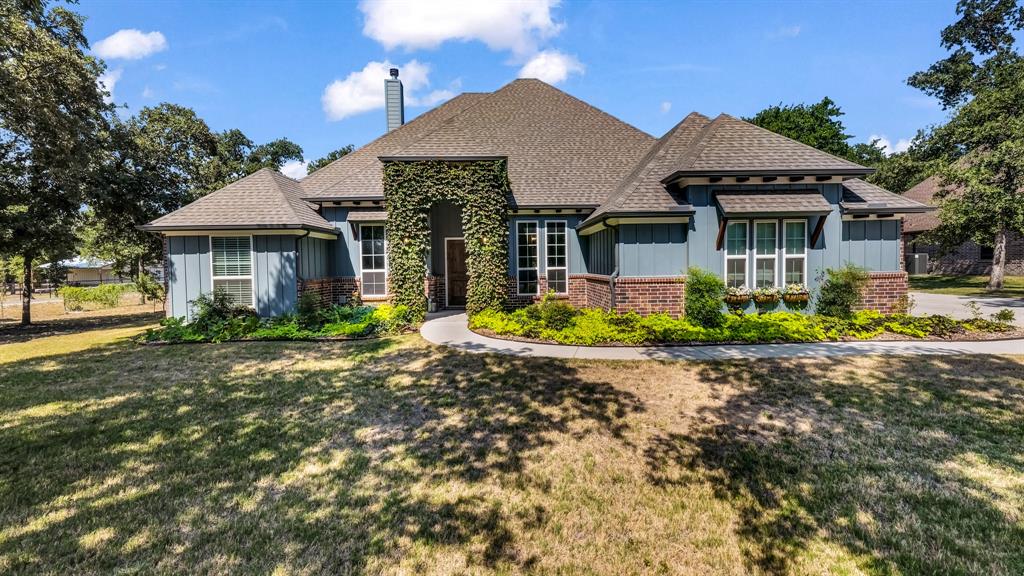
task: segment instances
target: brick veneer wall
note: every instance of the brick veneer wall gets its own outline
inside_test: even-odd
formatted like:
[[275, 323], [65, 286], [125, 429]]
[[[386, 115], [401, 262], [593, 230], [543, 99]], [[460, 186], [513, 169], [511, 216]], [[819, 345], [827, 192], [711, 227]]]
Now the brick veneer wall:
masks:
[[444, 275], [431, 275], [425, 277], [425, 293], [428, 299], [432, 299], [439, 310], [445, 307], [446, 293], [446, 284]]
[[353, 293], [360, 289], [358, 277], [330, 277], [325, 278], [306, 280], [299, 280], [297, 288], [300, 298], [304, 293], [311, 292], [317, 294], [322, 305], [337, 304], [351, 299]]
[[569, 301], [571, 305], [582, 308], [586, 307], [608, 309], [611, 305], [610, 276], [593, 274], [576, 274], [569, 276]]
[[162, 237], [162, 255], [163, 277], [164, 298], [163, 309], [164, 307], [165, 316], [170, 316], [171, 312], [170, 308], [171, 304], [171, 298], [169, 282], [169, 273], [170, 269], [169, 260], [169, 243], [168, 236], [164, 235]]
[[[912, 253], [906, 243], [914, 241], [914, 234], [903, 235], [903, 249], [907, 254], [916, 253], [927, 253], [929, 257], [929, 272], [935, 274], [944, 274], [987, 275], [991, 273], [992, 260], [980, 260], [980, 246], [972, 241], [965, 242], [952, 251], [940, 255], [938, 246], [916, 243]], [[1006, 255], [1006, 275], [1024, 276], [1024, 237], [1011, 235], [1007, 242]]]
[[617, 312], [635, 311], [642, 315], [657, 313], [666, 313], [676, 317], [682, 316], [684, 312], [686, 277], [618, 277], [615, 282], [615, 308]]
[[908, 281], [908, 274], [904, 272], [869, 272], [869, 282], [862, 293], [862, 302], [856, 309], [870, 309], [885, 313], [898, 312], [905, 303], [909, 288]]

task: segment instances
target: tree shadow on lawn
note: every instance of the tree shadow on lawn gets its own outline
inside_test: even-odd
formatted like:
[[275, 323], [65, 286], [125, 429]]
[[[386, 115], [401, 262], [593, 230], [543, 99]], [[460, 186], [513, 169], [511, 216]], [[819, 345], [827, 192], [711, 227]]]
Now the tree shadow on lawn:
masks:
[[0, 572], [150, 570], [176, 572], [269, 572], [277, 567], [312, 572], [343, 573], [373, 572], [400, 562], [413, 572], [439, 557], [456, 564], [527, 569], [538, 559], [519, 555], [512, 528], [543, 522], [545, 511], [502, 502], [501, 482], [531, 482], [522, 474], [524, 457], [551, 444], [550, 435], [598, 432], [620, 437], [624, 418], [643, 409], [639, 398], [608, 383], [581, 381], [574, 366], [559, 361], [464, 354], [398, 339], [348, 343], [267, 343], [154, 347], [117, 344], [66, 355], [0, 365]]
[[6, 322], [0, 323], [0, 345], [11, 343], [24, 342], [39, 338], [77, 333], [93, 330], [108, 328], [126, 328], [156, 324], [166, 316], [162, 311], [150, 312], [88, 316], [71, 316], [49, 320], [37, 321], [25, 328], [14, 322]]
[[683, 431], [654, 436], [645, 451], [652, 483], [686, 482], [709, 477], [719, 497], [733, 502], [740, 515], [746, 557], [752, 570], [779, 574], [797, 571], [801, 562], [820, 569], [831, 562], [829, 546], [844, 549], [855, 557], [860, 570], [885, 574], [966, 573], [1024, 574], [1024, 375], [1021, 363], [997, 356], [880, 357], [873, 366], [864, 358], [705, 363], [699, 371], [701, 378], [721, 390], [715, 402], [689, 416]]

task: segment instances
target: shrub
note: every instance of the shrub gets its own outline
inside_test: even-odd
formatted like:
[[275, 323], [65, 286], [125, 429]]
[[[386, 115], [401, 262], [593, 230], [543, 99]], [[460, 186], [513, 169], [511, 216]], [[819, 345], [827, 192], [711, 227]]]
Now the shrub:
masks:
[[135, 281], [135, 286], [137, 290], [144, 298], [148, 298], [152, 301], [158, 301], [163, 302], [165, 299], [165, 289], [163, 284], [156, 281], [153, 277], [146, 273], [141, 273]]
[[1008, 325], [1013, 323], [1015, 319], [1015, 314], [1013, 310], [1006, 308], [1004, 308], [990, 315], [991, 321]]
[[555, 300], [553, 297], [554, 292], [549, 291], [543, 298], [541, 302], [537, 307], [539, 310], [539, 319], [547, 329], [561, 330], [569, 326], [573, 319], [578, 313], [576, 308], [561, 300]]
[[826, 269], [827, 277], [821, 287], [816, 307], [817, 314], [841, 318], [850, 318], [853, 314], [853, 308], [860, 303], [862, 292], [869, 280], [868, 272], [863, 268], [849, 264], [839, 269]]
[[722, 326], [725, 321], [725, 315], [722, 310], [722, 303], [725, 292], [724, 282], [716, 275], [696, 267], [691, 267], [688, 272], [685, 296], [685, 316], [692, 324], [706, 328], [716, 328]]
[[63, 286], [58, 291], [64, 302], [65, 310], [83, 310], [86, 304], [94, 304], [102, 308], [113, 308], [119, 305], [121, 297], [133, 290], [134, 284], [105, 284], [90, 288], [70, 286]]

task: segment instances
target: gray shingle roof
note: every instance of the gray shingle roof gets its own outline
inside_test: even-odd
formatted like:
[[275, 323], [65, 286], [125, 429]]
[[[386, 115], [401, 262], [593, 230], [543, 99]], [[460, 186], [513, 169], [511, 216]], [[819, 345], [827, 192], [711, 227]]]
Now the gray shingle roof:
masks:
[[303, 193], [299, 183], [269, 168], [264, 168], [224, 187], [176, 211], [159, 218], [144, 226], [143, 229], [157, 231], [247, 228], [262, 229], [302, 229], [332, 233], [336, 232], [335, 228], [315, 211], [314, 206], [300, 198]]
[[[936, 175], [928, 178], [907, 190], [902, 197], [916, 201], [922, 204], [935, 205], [934, 195], [942, 188], [940, 177]], [[904, 233], [915, 232], [923, 232], [937, 228], [940, 222], [936, 211], [908, 215], [904, 218], [903, 229]]]
[[[574, 97], [538, 80], [520, 79], [505, 86], [400, 150], [381, 155], [395, 157], [480, 157], [503, 156], [508, 158], [508, 173], [514, 203], [519, 206], [597, 206], [603, 203], [655, 142], [653, 137]], [[360, 184], [378, 192], [381, 188], [379, 168]]]
[[672, 177], [701, 174], [794, 173], [870, 174], [873, 170], [831, 155], [794, 140], [725, 114], [721, 114], [705, 127], [701, 135], [693, 141], [687, 150], [677, 158]]
[[347, 221], [352, 222], [382, 222], [386, 220], [386, 216], [387, 214], [385, 210], [353, 210], [348, 213]]
[[685, 195], [667, 187], [660, 181], [673, 172], [675, 161], [689, 146], [711, 120], [701, 114], [694, 112], [687, 116], [654, 144], [608, 198], [586, 221], [595, 221], [605, 214], [677, 210], [684, 210], [688, 208]]
[[383, 198], [381, 164], [378, 158], [395, 153], [441, 125], [456, 115], [477, 104], [491, 94], [484, 93], [464, 93], [417, 117], [401, 127], [382, 136], [305, 177], [301, 182], [305, 199], [339, 199], [360, 197]]
[[771, 215], [800, 214], [828, 214], [831, 210], [831, 206], [821, 193], [816, 191], [756, 192], [745, 192], [724, 191], [716, 193], [716, 200], [724, 216], [733, 216], [755, 214]]
[[849, 212], [874, 213], [914, 213], [927, 212], [935, 209], [908, 197], [896, 194], [860, 179], [853, 179], [843, 182], [843, 193], [841, 203], [843, 210]]

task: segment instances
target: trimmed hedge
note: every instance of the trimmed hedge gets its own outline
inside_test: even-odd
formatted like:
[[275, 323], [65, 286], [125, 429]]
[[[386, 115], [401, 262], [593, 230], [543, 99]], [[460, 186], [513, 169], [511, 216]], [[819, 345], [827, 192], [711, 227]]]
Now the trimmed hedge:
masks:
[[478, 313], [469, 320], [471, 329], [485, 329], [499, 335], [545, 340], [569, 345], [691, 343], [730, 343], [812, 342], [845, 339], [870, 339], [887, 332], [915, 338], [934, 337], [947, 338], [973, 331], [1000, 333], [1014, 330], [1008, 323], [985, 319], [957, 320], [944, 316], [884, 315], [871, 310], [856, 312], [847, 319], [790, 312], [776, 312], [761, 314], [727, 314], [721, 327], [708, 328], [693, 324], [687, 318], [677, 319], [665, 314], [658, 314], [642, 317], [634, 312], [618, 313], [595, 309], [576, 310], [566, 323], [560, 314], [558, 324], [547, 321], [543, 303], [508, 312], [489, 310]]
[[86, 304], [93, 304], [101, 308], [112, 308], [118, 306], [122, 297], [126, 294], [136, 290], [135, 284], [105, 284], [93, 287], [64, 286], [58, 289], [57, 293], [63, 299], [65, 310], [79, 311], [84, 309]]

